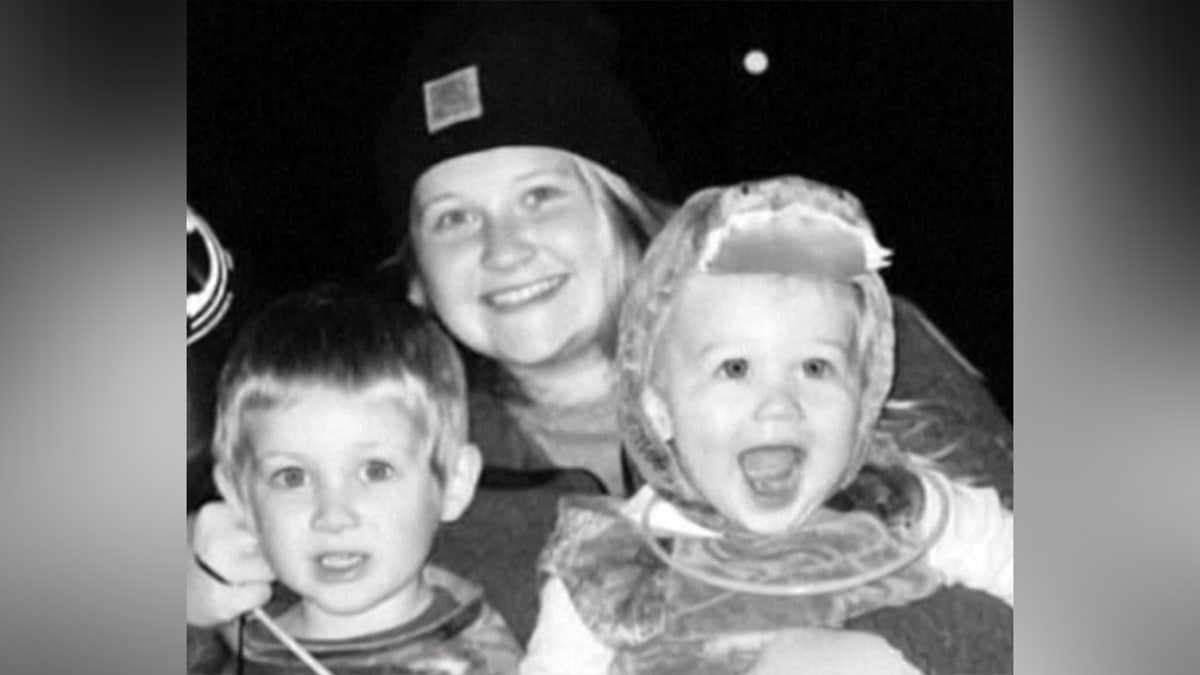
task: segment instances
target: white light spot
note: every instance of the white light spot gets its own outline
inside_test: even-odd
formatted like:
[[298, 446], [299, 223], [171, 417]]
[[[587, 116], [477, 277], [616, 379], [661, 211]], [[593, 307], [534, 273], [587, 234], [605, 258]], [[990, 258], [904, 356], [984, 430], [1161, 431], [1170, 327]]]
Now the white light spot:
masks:
[[767, 55], [761, 50], [755, 49], [747, 52], [743, 60], [743, 64], [747, 72], [753, 75], [760, 75], [767, 70], [769, 63]]

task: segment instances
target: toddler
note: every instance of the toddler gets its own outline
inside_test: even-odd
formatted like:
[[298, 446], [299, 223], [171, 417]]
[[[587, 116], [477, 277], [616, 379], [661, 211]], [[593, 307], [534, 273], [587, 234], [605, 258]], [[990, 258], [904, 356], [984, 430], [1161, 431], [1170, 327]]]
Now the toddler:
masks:
[[[878, 636], [839, 629], [849, 618], [926, 598], [942, 584], [961, 583], [1013, 602], [1013, 514], [1002, 506], [995, 490], [974, 488], [949, 480], [931, 464], [902, 454], [879, 421], [892, 381], [894, 340], [890, 297], [878, 272], [891, 254], [879, 245], [859, 203], [852, 195], [805, 179], [788, 177], [704, 191], [691, 198], [653, 243], [623, 307], [620, 326], [620, 422], [626, 446], [647, 485], [626, 503], [598, 497], [564, 499], [556, 531], [542, 555], [542, 606], [522, 673], [719, 673], [914, 672], [912, 665]], [[923, 497], [911, 517], [883, 520], [864, 512], [835, 513], [824, 505], [867, 465], [915, 475]]]
[[[331, 672], [480, 673], [514, 673], [521, 650], [500, 617], [484, 602], [478, 587], [426, 562], [440, 522], [456, 519], [472, 500], [481, 462], [477, 448], [467, 442], [464, 382], [455, 347], [434, 324], [416, 311], [329, 288], [280, 299], [241, 331], [223, 370], [218, 387], [214, 477], [222, 497], [253, 536], [276, 578], [299, 599], [268, 609], [274, 623]], [[270, 627], [250, 616], [239, 629], [226, 631], [237, 659], [229, 669], [247, 673], [312, 672], [294, 650], [277, 640]]]

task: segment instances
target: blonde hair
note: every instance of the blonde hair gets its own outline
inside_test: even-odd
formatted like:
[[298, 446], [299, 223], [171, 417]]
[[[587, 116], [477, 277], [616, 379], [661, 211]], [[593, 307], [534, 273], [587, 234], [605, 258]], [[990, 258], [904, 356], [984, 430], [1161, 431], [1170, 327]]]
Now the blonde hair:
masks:
[[[588, 193], [596, 207], [601, 227], [612, 233], [615, 238], [615, 245], [623, 249], [623, 255], [618, 256], [619, 269], [617, 275], [621, 285], [617, 297], [623, 299], [626, 291], [637, 271], [642, 255], [651, 239], [661, 228], [672, 212], [672, 208], [647, 196], [619, 176], [593, 161], [571, 153], [567, 153], [573, 161]], [[619, 305], [612, 310], [619, 314]]]
[[416, 308], [327, 286], [313, 291], [291, 295], [272, 304], [241, 331], [220, 376], [213, 452], [217, 463], [238, 474], [244, 474], [253, 453], [245, 438], [244, 420], [247, 414], [284, 407], [316, 389], [332, 389], [355, 393], [375, 390], [394, 397], [414, 419], [439, 480], [444, 477], [443, 456], [448, 448], [461, 446], [467, 439], [466, 392], [462, 366], [454, 345], [435, 323]]

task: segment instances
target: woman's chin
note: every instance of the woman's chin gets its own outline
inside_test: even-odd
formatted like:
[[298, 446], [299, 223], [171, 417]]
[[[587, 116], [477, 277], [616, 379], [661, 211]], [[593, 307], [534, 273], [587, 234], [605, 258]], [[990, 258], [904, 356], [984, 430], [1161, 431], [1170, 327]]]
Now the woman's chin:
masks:
[[524, 339], [516, 336], [495, 342], [495, 352], [493, 357], [503, 365], [513, 369], [531, 369], [555, 363], [563, 360], [564, 346], [564, 341], [556, 341], [546, 340], [547, 335], [530, 335]]

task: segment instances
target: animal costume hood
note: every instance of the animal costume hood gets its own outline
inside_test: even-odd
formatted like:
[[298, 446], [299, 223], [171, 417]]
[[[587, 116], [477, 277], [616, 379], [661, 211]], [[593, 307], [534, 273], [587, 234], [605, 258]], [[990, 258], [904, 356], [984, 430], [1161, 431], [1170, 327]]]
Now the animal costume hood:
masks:
[[[860, 512], [840, 514], [824, 509], [777, 536], [756, 535], [720, 513], [689, 481], [673, 439], [659, 437], [642, 403], [647, 388], [653, 386], [654, 350], [682, 284], [690, 275], [756, 273], [811, 274], [844, 279], [861, 289], [864, 310], [860, 330], [870, 348], [860, 356], [867, 371], [856, 451], [840, 482], [847, 484], [866, 461], [893, 461], [889, 444], [876, 442], [875, 424], [891, 384], [893, 335], [890, 299], [877, 270], [885, 264], [889, 253], [877, 244], [858, 200], [848, 194], [803, 178], [785, 177], [696, 193], [670, 221], [654, 241], [623, 306], [618, 352], [619, 367], [618, 414], [626, 449], [651, 488], [627, 504], [604, 498], [571, 497], [561, 501], [558, 525], [540, 560], [540, 569], [561, 581], [583, 623], [617, 655], [610, 672], [693, 675], [710, 672], [745, 672], [777, 631], [813, 626], [840, 627], [849, 619], [886, 607], [903, 605], [931, 595], [941, 583], [940, 575], [919, 558], [924, 546], [914, 528], [887, 526], [875, 516]], [[718, 535], [703, 537], [651, 522], [655, 498], [664, 499], [685, 517]]]

